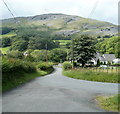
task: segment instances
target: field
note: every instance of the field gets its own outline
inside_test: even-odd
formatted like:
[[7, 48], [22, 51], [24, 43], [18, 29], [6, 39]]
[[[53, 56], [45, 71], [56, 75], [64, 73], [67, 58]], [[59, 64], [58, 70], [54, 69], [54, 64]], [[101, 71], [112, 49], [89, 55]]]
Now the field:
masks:
[[5, 37], [12, 37], [17, 35], [14, 33], [7, 33], [9, 34], [1, 35], [0, 36], [0, 37], [4, 38]]
[[63, 72], [64, 75], [72, 78], [84, 80], [93, 81], [103, 82], [118, 83], [119, 82], [118, 77], [118, 68], [117, 70], [115, 69], [114, 68], [112, 72], [111, 69], [107, 70], [103, 70], [89, 69], [85, 69], [87, 68], [83, 69], [82, 68], [80, 69], [75, 69], [64, 71]]
[[6, 47], [4, 48], [0, 48], [1, 52], [4, 54], [8, 53], [6, 52], [9, 51], [10, 47]]
[[59, 41], [60, 43], [60, 47], [66, 47], [66, 44], [71, 42], [71, 40], [53, 40], [55, 41]]

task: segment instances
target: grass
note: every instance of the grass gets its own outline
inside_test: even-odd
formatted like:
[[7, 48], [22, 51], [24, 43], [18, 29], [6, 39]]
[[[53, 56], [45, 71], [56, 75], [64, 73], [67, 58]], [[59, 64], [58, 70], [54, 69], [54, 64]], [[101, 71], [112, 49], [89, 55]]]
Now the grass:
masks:
[[120, 109], [120, 94], [112, 96], [98, 96], [97, 99], [98, 103], [100, 106], [102, 108], [108, 111], [120, 112], [119, 107]]
[[[7, 82], [7, 83], [2, 85], [2, 92], [4, 92], [11, 89], [16, 87], [27, 82], [36, 78], [37, 77], [45, 76], [46, 75], [54, 71], [54, 69], [50, 69], [52, 70], [46, 71], [37, 70], [37, 72], [32, 73], [18, 74], [21, 75], [25, 75], [23, 76], [19, 76], [20, 78], [12, 80], [13, 81]], [[0, 88], [1, 88], [1, 87], [0, 86]]]
[[69, 43], [70, 42], [72, 41], [70, 40], [53, 40], [55, 41], [59, 41], [60, 43], [60, 45]]
[[85, 69], [81, 69], [83, 68], [79, 69], [75, 69], [71, 70], [63, 71], [63, 75], [73, 78], [78, 79], [92, 81], [103, 82], [118, 83], [118, 73], [114, 73], [113, 71], [113, 73], [101, 72], [96, 72], [91, 70]]
[[8, 53], [6, 52], [9, 51], [10, 47], [6, 47], [4, 48], [0, 48], [1, 52], [4, 54]]
[[53, 40], [55, 41], [59, 41], [60, 43], [60, 47], [64, 47], [65, 48], [67, 43], [70, 43], [72, 41], [70, 40]]
[[0, 36], [0, 37], [4, 38], [5, 37], [12, 37], [17, 35], [14, 33], [7, 33], [9, 34], [1, 35]]

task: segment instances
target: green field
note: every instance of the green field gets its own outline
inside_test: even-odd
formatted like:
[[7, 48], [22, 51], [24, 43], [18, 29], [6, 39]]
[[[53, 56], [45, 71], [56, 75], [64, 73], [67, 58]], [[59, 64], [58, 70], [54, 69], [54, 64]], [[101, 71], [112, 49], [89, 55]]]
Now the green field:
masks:
[[8, 33], [10, 34], [0, 35], [0, 37], [4, 38], [5, 37], [12, 37], [17, 35], [14, 33]]
[[70, 40], [53, 40], [56, 41], [60, 42], [60, 47], [64, 47], [65, 48], [67, 43], [70, 43], [72, 41]]
[[9, 51], [10, 47], [6, 47], [4, 48], [0, 48], [0, 51], [4, 54], [8, 53], [6, 52]]

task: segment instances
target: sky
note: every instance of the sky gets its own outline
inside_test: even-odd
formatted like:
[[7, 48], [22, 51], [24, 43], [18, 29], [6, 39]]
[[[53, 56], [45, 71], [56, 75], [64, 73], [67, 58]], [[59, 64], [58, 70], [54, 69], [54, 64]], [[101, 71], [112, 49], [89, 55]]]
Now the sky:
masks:
[[[71, 15], [75, 15], [87, 18], [90, 18], [98, 20], [110, 22], [114, 24], [118, 24], [118, 4], [119, 0], [4, 0], [7, 4], [11, 11], [14, 15], [16, 17], [22, 17], [33, 16], [42, 14], [55, 13], [61, 13]], [[1, 19], [12, 18], [12, 16], [6, 7], [3, 2], [3, 0], [0, 0], [0, 5], [1, 11], [0, 9], [0, 14], [2, 14], [0, 17]]]

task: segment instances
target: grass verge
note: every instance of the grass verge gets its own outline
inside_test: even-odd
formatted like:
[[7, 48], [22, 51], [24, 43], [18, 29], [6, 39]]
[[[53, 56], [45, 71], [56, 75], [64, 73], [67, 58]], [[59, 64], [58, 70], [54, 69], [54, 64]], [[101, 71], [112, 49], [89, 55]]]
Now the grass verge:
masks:
[[16, 87], [29, 81], [36, 78], [37, 77], [39, 77], [44, 76], [53, 72], [54, 70], [55, 69], [50, 69], [52, 70], [46, 71], [37, 70], [37, 72], [31, 73], [26, 73], [22, 74], [24, 73], [18, 75], [23, 75], [21, 76], [19, 77], [21, 78], [16, 78], [13, 80], [6, 83], [2, 85], [2, 92], [4, 92], [11, 89]]
[[103, 82], [118, 83], [119, 79], [118, 81], [118, 73], [114, 73], [100, 72], [96, 72], [86, 69], [77, 69], [75, 70], [66, 70], [68, 71], [63, 70], [63, 75], [73, 78], [78, 79], [92, 81]]
[[101, 108], [102, 108], [108, 111], [116, 112], [120, 112], [120, 94], [113, 96], [99, 96], [97, 97], [97, 101]]

